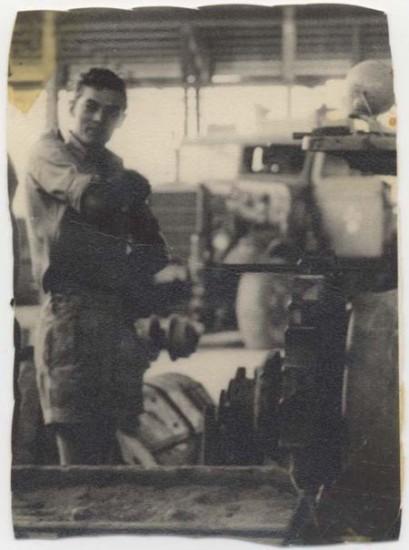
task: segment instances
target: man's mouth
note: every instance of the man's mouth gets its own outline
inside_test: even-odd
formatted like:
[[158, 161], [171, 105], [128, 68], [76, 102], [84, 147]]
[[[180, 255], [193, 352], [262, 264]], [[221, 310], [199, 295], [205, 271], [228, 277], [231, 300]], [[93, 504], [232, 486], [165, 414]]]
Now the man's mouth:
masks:
[[101, 129], [98, 127], [87, 127], [86, 130], [86, 132], [91, 134], [93, 135], [97, 134], [101, 132]]

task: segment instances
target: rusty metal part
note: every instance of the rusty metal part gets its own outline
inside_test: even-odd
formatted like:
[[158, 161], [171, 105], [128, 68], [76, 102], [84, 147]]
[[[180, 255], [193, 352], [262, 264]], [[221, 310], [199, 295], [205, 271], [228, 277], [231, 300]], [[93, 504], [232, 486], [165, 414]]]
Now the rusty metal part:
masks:
[[161, 324], [165, 331], [165, 343], [164, 345], [167, 350], [172, 361], [174, 361], [180, 358], [188, 358], [197, 348], [202, 330], [200, 323], [194, 322], [180, 315], [174, 314], [165, 323]]
[[137, 320], [134, 325], [137, 335], [144, 343], [148, 352], [148, 356], [151, 361], [156, 360], [159, 355], [160, 351], [164, 348], [166, 340], [164, 331], [161, 327], [160, 320], [156, 315], [153, 315], [148, 318]]
[[253, 424], [254, 396], [254, 380], [246, 377], [246, 368], [238, 367], [235, 378], [230, 381], [225, 397], [225, 401], [219, 409], [219, 418], [218, 416], [219, 428], [223, 433], [224, 451], [227, 463], [239, 465], [244, 464], [254, 464], [261, 463], [255, 445]]
[[314, 275], [326, 274], [331, 275], [335, 273], [362, 272], [376, 272], [390, 268], [390, 261], [386, 258], [370, 258], [362, 257], [347, 258], [337, 257], [332, 254], [313, 256], [308, 255], [300, 258], [298, 262], [290, 263], [237, 263], [233, 264], [209, 263], [206, 267], [207, 270], [216, 270], [227, 271], [235, 273], [275, 273], [279, 274], [283, 273], [300, 274], [316, 274]]
[[280, 405], [280, 446], [291, 451], [294, 458], [294, 479], [300, 488], [313, 492], [318, 490], [319, 486], [330, 482], [339, 474], [341, 467], [344, 422], [342, 418], [342, 395], [345, 365], [345, 348], [348, 319], [347, 302], [342, 292], [329, 278], [321, 276], [299, 276], [294, 279], [293, 301], [291, 305], [290, 323], [286, 335], [286, 350], [282, 373], [282, 397]]
[[279, 352], [272, 352], [266, 359], [264, 366], [257, 368], [255, 373], [254, 388], [253, 419], [254, 423], [253, 427], [255, 434], [256, 443], [259, 453], [263, 453], [270, 458], [275, 458], [277, 454], [278, 441], [279, 435], [279, 402], [281, 395], [281, 376], [282, 360]]
[[135, 330], [140, 339], [145, 343], [150, 361], [157, 359], [161, 350], [167, 350], [172, 361], [182, 358], [189, 357], [197, 348], [200, 337], [203, 331], [202, 327], [199, 323], [192, 321], [188, 318], [177, 314], [175, 314], [166, 319], [161, 319], [154, 315], [146, 319], [140, 319], [135, 324]]
[[204, 412], [204, 424], [202, 441], [201, 456], [200, 463], [206, 465], [217, 465], [220, 463], [219, 436], [219, 432], [217, 422], [217, 411], [215, 405], [208, 405]]
[[218, 407], [211, 407], [206, 411], [203, 444], [203, 460], [204, 464], [221, 465], [239, 465], [262, 464], [265, 456], [274, 457], [276, 453], [278, 438], [278, 406], [280, 393], [281, 359], [279, 354], [275, 353], [268, 357], [264, 366], [257, 369], [256, 373], [254, 378], [248, 378], [244, 367], [239, 367], [234, 378], [230, 380], [227, 389], [221, 391]]
[[119, 444], [122, 460], [129, 465], [140, 465], [144, 467], [196, 464], [199, 462], [201, 449], [201, 437], [203, 430], [205, 409], [212, 404], [212, 399], [201, 384], [189, 377], [178, 373], [171, 372], [147, 378], [143, 385], [144, 412], [140, 414], [134, 426], [130, 426], [126, 433], [118, 430], [116, 436]]
[[230, 381], [227, 390], [221, 391], [217, 410], [213, 407], [208, 408], [205, 415], [205, 425], [203, 443], [203, 460], [205, 464], [218, 465], [236, 465], [261, 464], [260, 459], [254, 435], [254, 380], [246, 377], [246, 371], [245, 367], [239, 367], [234, 378]]
[[320, 485], [334, 479], [340, 468], [343, 425], [342, 414], [342, 395], [345, 360], [345, 345], [348, 316], [346, 299], [332, 278], [321, 275], [303, 275], [294, 277], [289, 326], [286, 335], [284, 360], [277, 354], [270, 355], [264, 366], [257, 369], [254, 378], [247, 378], [245, 369], [240, 367], [226, 390], [221, 393], [218, 410], [210, 417], [212, 458], [218, 464], [261, 464], [265, 460], [278, 458], [283, 452], [293, 456], [293, 476], [299, 488], [314, 493]]

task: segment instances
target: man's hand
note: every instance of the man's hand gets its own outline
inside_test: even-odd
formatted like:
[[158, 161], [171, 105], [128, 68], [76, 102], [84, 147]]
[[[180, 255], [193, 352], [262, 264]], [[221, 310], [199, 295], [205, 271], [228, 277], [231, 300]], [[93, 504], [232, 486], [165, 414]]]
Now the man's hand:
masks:
[[147, 179], [137, 172], [132, 170], [124, 170], [119, 182], [120, 187], [124, 189], [124, 193], [127, 197], [131, 198], [132, 204], [136, 207], [144, 203], [147, 199], [151, 191], [150, 185]]
[[117, 219], [122, 217], [124, 222], [130, 213], [135, 213], [143, 206], [150, 192], [150, 186], [147, 180], [142, 176], [136, 172], [131, 170], [124, 170], [119, 178], [113, 180], [105, 181], [101, 180], [91, 184], [83, 194], [81, 206], [81, 211], [86, 221], [90, 224], [100, 226], [110, 226], [110, 220]]

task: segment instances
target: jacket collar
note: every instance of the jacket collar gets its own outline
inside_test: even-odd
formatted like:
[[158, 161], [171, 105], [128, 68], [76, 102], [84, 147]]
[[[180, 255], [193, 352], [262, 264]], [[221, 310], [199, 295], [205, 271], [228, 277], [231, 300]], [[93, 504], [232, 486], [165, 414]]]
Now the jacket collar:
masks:
[[70, 130], [68, 137], [67, 142], [74, 152], [81, 160], [90, 159], [90, 160], [99, 158], [106, 151], [105, 147], [91, 147], [86, 145]]

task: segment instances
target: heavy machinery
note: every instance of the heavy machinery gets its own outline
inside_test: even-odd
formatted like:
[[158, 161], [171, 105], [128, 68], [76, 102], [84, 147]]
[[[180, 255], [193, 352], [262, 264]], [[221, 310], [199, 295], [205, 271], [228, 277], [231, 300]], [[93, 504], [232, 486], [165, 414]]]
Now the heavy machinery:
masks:
[[[243, 275], [235, 279], [231, 276], [226, 278], [223, 272], [210, 271], [204, 268], [214, 261], [224, 263], [269, 261], [269, 250], [281, 248], [283, 254], [288, 253], [292, 234], [291, 220], [288, 216], [293, 198], [299, 193], [302, 183], [300, 179], [304, 162], [304, 154], [297, 139], [292, 136], [291, 128], [282, 128], [278, 122], [275, 131], [268, 134], [241, 136], [221, 135], [185, 141], [179, 153], [179, 182], [156, 190], [152, 197], [152, 206], [172, 250], [187, 263], [185, 286], [190, 285], [190, 310], [193, 317], [203, 322], [208, 331], [214, 331], [239, 328], [245, 346], [256, 348], [269, 348], [273, 343], [282, 344], [285, 324], [285, 302], [288, 297], [288, 283], [281, 277]], [[173, 223], [176, 215], [180, 222], [177, 226]], [[299, 123], [293, 128], [301, 128]]]
[[235, 376], [221, 393], [218, 406], [207, 409], [204, 437], [204, 462], [210, 464], [226, 465], [267, 464], [274, 461], [287, 466], [301, 498], [289, 532], [288, 542], [342, 542], [350, 535], [367, 540], [389, 540], [398, 536], [400, 507], [399, 412], [398, 336], [397, 329], [396, 136], [380, 126], [374, 118], [393, 104], [392, 80], [384, 81], [388, 68], [377, 62], [366, 62], [354, 68], [348, 78], [351, 117], [369, 122], [367, 131], [355, 131], [351, 125], [320, 128], [302, 137], [306, 155], [304, 171], [307, 183], [297, 205], [300, 228], [297, 246], [299, 261], [281, 263], [218, 265], [214, 268], [237, 273], [285, 273], [291, 278], [292, 286], [284, 350], [272, 352], [253, 378], [247, 378], [245, 367], [239, 367]]

